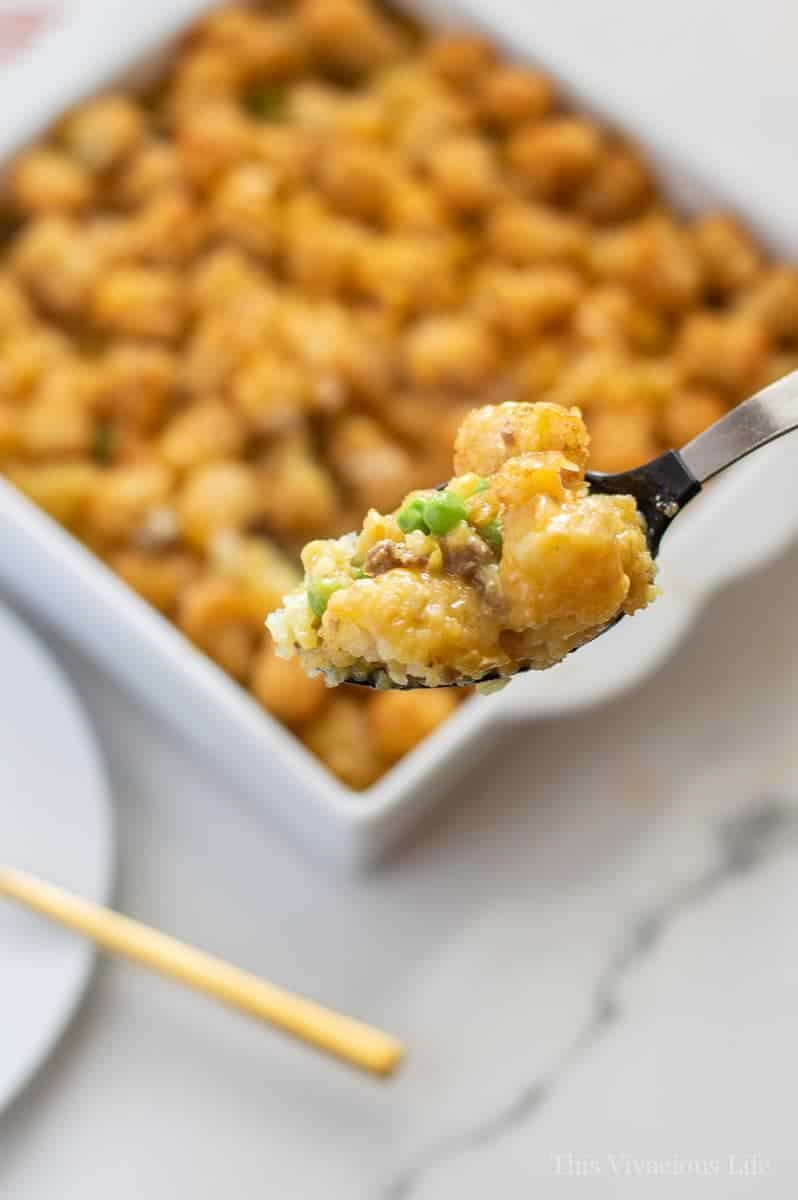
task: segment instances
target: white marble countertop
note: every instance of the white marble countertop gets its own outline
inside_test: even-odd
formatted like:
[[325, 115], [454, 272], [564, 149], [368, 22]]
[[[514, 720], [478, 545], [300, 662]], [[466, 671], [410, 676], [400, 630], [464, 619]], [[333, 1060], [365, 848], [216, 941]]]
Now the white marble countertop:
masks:
[[325, 875], [274, 836], [226, 785], [84, 662], [57, 646], [101, 734], [114, 782], [120, 829], [120, 904], [126, 911], [400, 1034], [410, 1047], [405, 1071], [388, 1085], [364, 1079], [196, 997], [123, 965], [103, 963], [82, 1011], [50, 1064], [0, 1124], [0, 1195], [18, 1200], [126, 1200], [281, 1195], [310, 1200], [481, 1200], [492, 1190], [506, 1200], [538, 1194], [611, 1197], [671, 1195], [679, 1171], [679, 1196], [760, 1196], [784, 1200], [798, 1177], [793, 1098], [798, 972], [792, 905], [798, 903], [798, 628], [794, 620], [798, 551], [716, 600], [672, 662], [641, 690], [600, 712], [534, 729], [492, 760], [399, 858], [374, 877], [351, 881]]

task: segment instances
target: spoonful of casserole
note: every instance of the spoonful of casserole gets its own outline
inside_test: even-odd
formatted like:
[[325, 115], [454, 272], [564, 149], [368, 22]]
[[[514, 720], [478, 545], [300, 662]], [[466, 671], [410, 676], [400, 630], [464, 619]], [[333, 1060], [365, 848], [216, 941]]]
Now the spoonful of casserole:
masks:
[[590, 440], [579, 410], [546, 403], [510, 403], [473, 409], [461, 426], [455, 442], [454, 477], [441, 489], [412, 491], [397, 510], [387, 516], [370, 509], [359, 533], [309, 543], [302, 552], [305, 580], [266, 621], [280, 655], [297, 654], [308, 674], [323, 674], [330, 686], [349, 681], [383, 689], [500, 684], [522, 671], [546, 669], [656, 598], [655, 560], [664, 531], [704, 482], [754, 449], [798, 426], [798, 373], [793, 373], [755, 395], [678, 452], [670, 451], [632, 471], [611, 475], [586, 472]]

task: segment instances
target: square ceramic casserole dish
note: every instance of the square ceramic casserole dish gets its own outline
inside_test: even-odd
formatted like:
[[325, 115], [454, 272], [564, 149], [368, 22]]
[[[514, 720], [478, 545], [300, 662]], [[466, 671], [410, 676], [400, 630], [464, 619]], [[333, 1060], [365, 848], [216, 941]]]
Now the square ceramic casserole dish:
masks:
[[[657, 668], [683, 637], [711, 592], [775, 556], [798, 530], [798, 507], [791, 501], [794, 447], [787, 440], [739, 467], [697, 502], [666, 541], [661, 558], [662, 596], [652, 608], [551, 671], [517, 680], [499, 696], [472, 698], [440, 729], [366, 792], [356, 793], [343, 786], [248, 695], [73, 538], [0, 479], [0, 588], [19, 604], [44, 619], [115, 675], [241, 785], [268, 818], [278, 819], [303, 842], [343, 868], [363, 868], [385, 854], [445, 793], [452, 793], [476, 758], [483, 760], [500, 731], [509, 725], [576, 711], [618, 695]], [[172, 4], [97, 4], [86, 1], [62, 8], [59, 20], [0, 80], [3, 111], [17, 114], [0, 136], [0, 153], [6, 158], [49, 124], [68, 104], [153, 60], [179, 30], [210, 4], [181, 0]], [[456, 7], [440, 1], [412, 4], [413, 12], [434, 22], [475, 23], [516, 55], [540, 62], [570, 89], [579, 106], [624, 126], [652, 153], [667, 189], [686, 207], [731, 206], [758, 220], [761, 232], [780, 250], [798, 253], [798, 228], [792, 245], [787, 228], [762, 229], [761, 214], [745, 193], [724, 195], [701, 186], [688, 161], [677, 169], [668, 136], [640, 104], [632, 128], [623, 119], [628, 97], [578, 60], [566, 18], [558, 23], [549, 9], [537, 38], [528, 8], [510, 0]]]

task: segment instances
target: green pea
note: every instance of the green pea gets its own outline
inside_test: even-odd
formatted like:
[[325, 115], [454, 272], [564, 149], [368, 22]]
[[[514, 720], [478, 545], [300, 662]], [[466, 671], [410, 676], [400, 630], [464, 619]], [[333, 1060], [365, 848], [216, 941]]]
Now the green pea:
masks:
[[466, 508], [464, 500], [457, 494], [444, 490], [433, 495], [424, 502], [423, 515], [430, 532], [437, 536], [442, 536], [448, 533], [466, 518]]
[[481, 478], [473, 490], [472, 495], [476, 495], [489, 489], [490, 485], [490, 480], [483, 478]]
[[431, 531], [425, 518], [425, 502], [421, 497], [416, 497], [405, 504], [398, 514], [397, 522], [402, 532], [407, 533], [417, 530], [427, 533]]
[[309, 606], [315, 617], [320, 620], [325, 612], [330, 598], [333, 593], [345, 586], [341, 580], [323, 577], [310, 580], [307, 586], [307, 597]]
[[497, 559], [501, 560], [503, 549], [503, 537], [501, 523], [497, 518], [482, 526], [478, 527], [478, 532], [483, 539], [490, 547], [494, 553]]
[[100, 422], [94, 429], [92, 445], [92, 457], [99, 463], [107, 464], [113, 459], [116, 446], [116, 432], [114, 426], [109, 422]]
[[352, 569], [353, 578], [356, 580], [360, 580], [368, 577], [366, 573], [362, 567], [358, 566], [354, 566]]
[[274, 122], [279, 121], [285, 116], [286, 106], [286, 95], [284, 90], [275, 88], [263, 87], [249, 94], [245, 99], [246, 106], [251, 114], [261, 120]]

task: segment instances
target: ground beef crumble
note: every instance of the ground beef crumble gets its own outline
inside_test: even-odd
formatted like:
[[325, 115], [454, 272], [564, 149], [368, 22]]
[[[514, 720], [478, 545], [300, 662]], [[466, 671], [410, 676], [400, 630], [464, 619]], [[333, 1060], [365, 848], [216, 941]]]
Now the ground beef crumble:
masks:
[[386, 539], [378, 542], [369, 550], [364, 562], [364, 570], [367, 575], [377, 576], [397, 567], [414, 567], [419, 568], [425, 566], [427, 562], [426, 558], [417, 554], [404, 544], [398, 543]]

